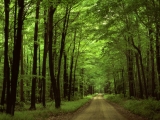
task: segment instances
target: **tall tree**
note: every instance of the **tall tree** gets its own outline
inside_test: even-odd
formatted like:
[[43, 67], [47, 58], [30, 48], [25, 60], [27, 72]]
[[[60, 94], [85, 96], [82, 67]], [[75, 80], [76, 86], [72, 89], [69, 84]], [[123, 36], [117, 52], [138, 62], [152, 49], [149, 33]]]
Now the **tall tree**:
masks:
[[150, 38], [149, 36], [150, 40], [150, 52], [151, 58], [150, 56], [151, 66], [151, 73], [152, 87], [152, 97], [156, 97], [156, 90], [155, 92], [156, 88], [155, 75], [155, 64], [154, 57], [155, 59], [154, 46], [153, 32], [152, 28], [149, 28], [149, 34]]
[[77, 52], [75, 60], [74, 70], [73, 75], [74, 75], [73, 82], [73, 96], [75, 96], [75, 92], [76, 84], [76, 73], [78, 64], [78, 60], [80, 52], [80, 40], [81, 40], [80, 38], [78, 45]]
[[134, 78], [133, 65], [134, 58], [133, 55], [133, 51], [132, 50], [128, 50], [127, 55], [128, 53], [127, 58], [127, 68], [128, 74], [129, 88], [129, 93], [130, 97], [134, 97]]
[[35, 97], [36, 92], [35, 94], [36, 88], [36, 80], [37, 76], [36, 78], [37, 72], [37, 57], [38, 43], [37, 44], [38, 40], [38, 24], [39, 14], [40, 4], [40, 0], [37, 0], [36, 7], [36, 14], [35, 21], [36, 19], [35, 23], [34, 36], [34, 49], [33, 64], [33, 70], [32, 75], [33, 73], [32, 83], [31, 98], [31, 105], [30, 109], [32, 110], [36, 109], [35, 102], [36, 98]]
[[140, 94], [140, 98], [143, 98], [143, 91], [142, 84], [141, 75], [139, 61], [139, 57], [138, 59], [139, 56], [136, 52], [136, 61], [137, 71], [139, 83]]
[[65, 100], [68, 95], [68, 75], [67, 66], [68, 68], [67, 59], [67, 55], [65, 50], [63, 55], [64, 57], [64, 67], [63, 80], [63, 96]]
[[[156, 44], [156, 60], [157, 66], [158, 78], [159, 82], [158, 89], [159, 87], [158, 91], [158, 94], [157, 99], [160, 100], [160, 89], [159, 91], [160, 87], [160, 21], [159, 23], [160, 19], [160, 11], [159, 10], [155, 10], [155, 14], [154, 12], [155, 18], [155, 32], [156, 36], [155, 34]], [[157, 1], [154, 1], [154, 5], [155, 9], [160, 8], [160, 4], [159, 1], [155, 0]]]
[[45, 99], [46, 85], [46, 62], [48, 47], [48, 33], [47, 28], [48, 30], [48, 25], [46, 17], [47, 10], [44, 10], [44, 17], [45, 15], [44, 20], [44, 28], [45, 26], [44, 35], [44, 43], [43, 58], [42, 73], [42, 96], [43, 94], [42, 99], [42, 103], [44, 107], [46, 106]]
[[53, 68], [54, 66], [54, 62], [52, 61], [56, 58], [53, 57], [55, 57], [55, 53], [54, 55], [52, 51], [53, 39], [53, 16], [56, 10], [56, 7], [52, 7], [54, 6], [51, 4], [48, 11], [48, 26], [49, 24], [48, 28], [49, 32], [48, 30], [49, 36], [49, 63], [50, 73], [51, 81], [53, 89], [55, 101], [55, 106], [56, 108], [60, 108], [59, 94], [60, 92], [58, 91], [56, 78], [55, 77], [55, 73]]
[[5, 30], [4, 28], [5, 37], [4, 48], [5, 46], [4, 53], [4, 72], [3, 87], [1, 101], [1, 105], [4, 106], [5, 96], [6, 86], [6, 82], [7, 84], [7, 112], [6, 110], [7, 114], [9, 112], [8, 110], [10, 106], [10, 70], [8, 56], [8, 47], [9, 31], [9, 8], [10, 0], [4, 0], [4, 4], [5, 16]]
[[[76, 41], [76, 29], [74, 33], [73, 43], [73, 47], [71, 55], [71, 59], [70, 68], [70, 73], [69, 86], [68, 100], [69, 102], [71, 99], [71, 94], [72, 96], [74, 95], [70, 92], [73, 92], [74, 91], [73, 87], [74, 89], [73, 84], [73, 72], [74, 58], [75, 47]], [[73, 91], [72, 90], [73, 88]]]
[[58, 99], [60, 99], [57, 101], [61, 101], [60, 96], [60, 79], [61, 65], [63, 53], [65, 47], [65, 43], [67, 32], [69, 19], [71, 7], [67, 4], [66, 8], [65, 15], [63, 23], [63, 27], [61, 39], [60, 53], [59, 54], [58, 66], [57, 81], [57, 92], [59, 93], [57, 93], [59, 97]]
[[[20, 101], [23, 102], [24, 102], [24, 87], [23, 89], [24, 85], [23, 87], [24, 83], [23, 78], [21, 78], [20, 83]], [[23, 36], [22, 34], [22, 39], [21, 52], [21, 75], [24, 75], [24, 66], [23, 63], [24, 65], [23, 52]]]
[[22, 33], [23, 21], [24, 13], [23, 15], [24, 11], [24, 0], [18, 0], [18, 8], [19, 6], [18, 15], [18, 20], [17, 35], [17, 39], [13, 41], [16, 43], [14, 44], [13, 57], [12, 73], [11, 80], [11, 93], [10, 98], [11, 98], [13, 99], [10, 99], [10, 103], [9, 106], [11, 106], [7, 108], [8, 113], [12, 115], [14, 115], [15, 104], [16, 100], [16, 91], [17, 87], [18, 75], [19, 71], [20, 57], [21, 46], [22, 40]]

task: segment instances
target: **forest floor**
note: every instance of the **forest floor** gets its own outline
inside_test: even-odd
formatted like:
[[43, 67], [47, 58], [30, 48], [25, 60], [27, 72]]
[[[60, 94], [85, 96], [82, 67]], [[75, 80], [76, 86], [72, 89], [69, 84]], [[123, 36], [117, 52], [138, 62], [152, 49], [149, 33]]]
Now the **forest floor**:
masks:
[[61, 114], [57, 116], [52, 116], [47, 119], [48, 120], [83, 120], [91, 120], [89, 119], [96, 120], [114, 120], [149, 120], [147, 119], [142, 117], [134, 114], [129, 111], [124, 109], [124, 108], [117, 104], [110, 102], [106, 100], [100, 95], [97, 96], [93, 98], [93, 99], [73, 113]]

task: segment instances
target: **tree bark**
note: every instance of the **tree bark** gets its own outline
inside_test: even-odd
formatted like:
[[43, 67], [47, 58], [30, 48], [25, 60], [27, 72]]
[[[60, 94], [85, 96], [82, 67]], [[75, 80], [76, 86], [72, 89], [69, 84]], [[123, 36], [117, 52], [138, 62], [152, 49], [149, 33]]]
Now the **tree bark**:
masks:
[[131, 38], [133, 47], [136, 49], [139, 55], [140, 65], [142, 73], [143, 83], [144, 81], [144, 88], [145, 96], [148, 100], [148, 94], [147, 87], [146, 78], [145, 74], [144, 69], [142, 58], [141, 50], [134, 44], [133, 38]]
[[[10, 69], [9, 65], [8, 52], [8, 47], [9, 31], [9, 8], [10, 0], [4, 0], [5, 17], [5, 28], [4, 30], [5, 36], [4, 35], [5, 39], [4, 48], [5, 46], [4, 51], [4, 74], [3, 83], [3, 87], [1, 99], [1, 105], [4, 106], [5, 100], [6, 86], [7, 84], [7, 99], [6, 97], [7, 103], [7, 109], [6, 113], [9, 113], [10, 101]], [[3, 108], [1, 111], [3, 112]]]
[[14, 43], [17, 43], [15, 41], [17, 38], [17, 33], [16, 35], [17, 29], [17, 2], [18, 4], [17, 0], [15, 0], [15, 5], [14, 18]]
[[140, 55], [136, 54], [136, 63], [138, 76], [139, 85], [140, 93], [140, 98], [143, 98], [143, 92], [142, 83], [140, 70], [139, 61], [139, 56]]
[[84, 96], [84, 68], [81, 68], [81, 74], [80, 72], [81, 76], [81, 82], [79, 84], [79, 92], [81, 96], [82, 99]]
[[151, 73], [152, 87], [152, 97], [155, 97], [156, 95], [155, 91], [156, 93], [155, 89], [156, 90], [155, 76], [155, 62], [154, 61], [155, 55], [153, 47], [154, 49], [153, 45], [154, 47], [154, 40], [152, 35], [153, 31], [150, 27], [149, 31], [150, 43], [150, 52], [151, 58], [150, 56], [151, 64]]
[[65, 41], [67, 32], [69, 19], [70, 13], [70, 9], [67, 4], [65, 16], [63, 24], [63, 28], [61, 40], [61, 45], [59, 57], [58, 63], [58, 67], [57, 82], [57, 90], [58, 94], [57, 92], [58, 96], [57, 96], [59, 100], [58, 99], [59, 103], [59, 105], [61, 100], [60, 97], [60, 85], [59, 81], [60, 83], [60, 78], [61, 64], [63, 53], [65, 46]]
[[71, 97], [72, 93], [71, 92], [73, 91], [74, 94], [74, 88], [73, 90], [71, 89], [75, 87], [73, 87], [73, 75], [72, 77], [73, 73], [73, 70], [74, 58], [75, 45], [76, 41], [76, 31], [75, 29], [74, 37], [73, 42], [74, 40], [73, 47], [71, 57], [70, 69], [70, 73], [69, 86], [68, 100], [69, 102], [71, 99]]
[[54, 69], [53, 70], [54, 63], [53, 61], [55, 56], [53, 54], [52, 49], [53, 39], [52, 41], [53, 37], [53, 16], [56, 10], [57, 9], [52, 6], [54, 5], [51, 5], [49, 9], [48, 18], [49, 32], [48, 31], [49, 35], [49, 63], [50, 73], [51, 81], [53, 88], [54, 95], [55, 101], [55, 106], [56, 108], [60, 108], [60, 104], [59, 97], [60, 92], [58, 91], [57, 84], [55, 76]]
[[[159, 38], [160, 34], [160, 24], [159, 26], [157, 22], [156, 27], [156, 59], [157, 67], [158, 77], [159, 83], [160, 84], [160, 36]], [[160, 94], [158, 90], [157, 98], [159, 101], [160, 97]], [[160, 85], [159, 86], [158, 84], [158, 89], [159, 89], [160, 86]]]
[[20, 57], [21, 46], [22, 40], [22, 34], [23, 20], [24, 4], [24, 0], [18, 0], [18, 8], [19, 6], [18, 15], [18, 22], [17, 35], [17, 39], [15, 41], [13, 53], [13, 64], [12, 69], [11, 84], [11, 97], [9, 97], [13, 99], [10, 99], [10, 108], [8, 109], [8, 113], [12, 115], [14, 115], [15, 104], [16, 100], [16, 91], [17, 87], [18, 75], [19, 71]]
[[63, 83], [63, 89], [64, 95], [63, 96], [65, 100], [68, 94], [68, 79], [67, 66], [67, 56], [64, 50], [64, 72], [63, 77], [64, 83], [63, 81], [64, 85]]
[[38, 47], [37, 43], [38, 39], [37, 41], [38, 37], [38, 24], [39, 14], [39, 10], [40, 0], [37, 0], [36, 7], [36, 15], [35, 19], [36, 19], [35, 23], [34, 38], [34, 50], [33, 65], [33, 69], [32, 76], [33, 74], [32, 83], [31, 98], [31, 107], [28, 109], [33, 110], [37, 109], [36, 108], [35, 104], [36, 98], [35, 99], [36, 95], [35, 97], [36, 92], [35, 94], [36, 89], [35, 91], [36, 87], [36, 82], [37, 76], [36, 78], [37, 72], [37, 53]]
[[125, 98], [126, 96], [126, 90], [125, 86], [124, 73], [124, 67], [121, 72], [122, 72], [122, 76], [123, 88], [123, 94]]
[[[20, 83], [20, 101], [23, 102], [24, 102], [25, 98], [24, 100], [24, 96], [23, 83], [23, 78], [21, 78]], [[22, 34], [22, 39], [21, 52], [21, 74], [23, 77], [24, 73], [23, 60], [23, 36]]]
[[114, 93], [117, 94], [117, 87], [116, 80], [116, 76], [114, 72], [113, 71], [114, 83]]
[[[79, 41], [78, 48], [78, 52], [76, 56], [74, 68], [74, 72], [73, 75], [74, 73], [73, 84], [73, 89], [75, 90], [75, 86], [76, 78], [76, 72], [78, 61], [78, 59], [80, 51], [79, 52], [80, 46], [80, 39]], [[74, 97], [74, 93], [75, 91], [73, 91], [73, 95]]]
[[44, 36], [44, 43], [43, 58], [42, 73], [42, 103], [44, 107], [46, 106], [45, 99], [46, 85], [46, 62], [48, 47], [48, 32], [47, 34], [48, 30], [47, 32], [48, 27], [48, 23], [45, 21], [47, 21], [46, 18], [46, 12], [48, 11], [44, 10], [44, 17], [45, 15], [44, 20], [45, 31]]
[[[38, 102], [41, 103], [42, 101], [42, 80], [39, 76], [38, 81], [38, 93], [39, 91]], [[39, 49], [37, 50], [39, 50], [38, 55], [39, 53], [38, 57], [39, 55], [39, 62], [37, 63], [39, 63], [38, 67], [39, 65], [39, 74], [37, 75], [41, 76], [41, 49], [39, 45]]]
[[128, 70], [128, 74], [129, 88], [129, 93], [130, 97], [134, 97], [134, 81], [133, 68], [133, 51], [132, 50], [128, 50], [127, 60], [128, 64], [127, 63], [128, 67], [127, 65]]

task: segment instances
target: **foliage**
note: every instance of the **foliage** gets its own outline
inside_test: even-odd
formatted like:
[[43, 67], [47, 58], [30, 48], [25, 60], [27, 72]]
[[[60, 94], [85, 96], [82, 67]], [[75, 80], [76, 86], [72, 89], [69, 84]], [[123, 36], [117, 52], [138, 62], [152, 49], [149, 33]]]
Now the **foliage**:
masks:
[[115, 95], [111, 94], [113, 95], [105, 95], [105, 98], [110, 101], [113, 102], [114, 102], [120, 105], [126, 109], [130, 111], [135, 114], [148, 118], [150, 120], [159, 120], [160, 118], [159, 113], [160, 115], [160, 105], [159, 101], [156, 100], [152, 98], [147, 99], [149, 100], [145, 100], [139, 99], [139, 100], [134, 98], [130, 99], [123, 98], [122, 95]]
[[[22, 25], [23, 27], [21, 36], [16, 34], [18, 26], [18, 14], [19, 6], [17, 9], [17, 0], [13, 1], [9, 0], [4, 1], [0, 0], [0, 5], [2, 8], [0, 11], [0, 80], [0, 90], [2, 101], [0, 108], [6, 109], [7, 103], [5, 103], [7, 95], [9, 95], [9, 80], [7, 85], [3, 85], [6, 81], [5, 73], [12, 76], [12, 73], [8, 73], [3, 70], [12, 70], [13, 60], [13, 54], [16, 38], [16, 36], [24, 40], [21, 47], [21, 64], [17, 67], [13, 68], [20, 68], [18, 80], [16, 78], [12, 80], [19, 81], [12, 87], [16, 87], [16, 104], [19, 104], [16, 110], [22, 111], [28, 109], [24, 107], [30, 103], [32, 92], [35, 99], [33, 97], [32, 101], [38, 103], [43, 103], [45, 108], [45, 100], [57, 100], [60, 104], [60, 100], [77, 100], [88, 94], [92, 94], [96, 92], [122, 94], [128, 98], [137, 98], [146, 99], [150, 96], [154, 97], [158, 100], [160, 100], [160, 51], [160, 32], [159, 28], [160, 14], [160, 6], [158, 0], [104, 0], [44, 0], [40, 0], [39, 11], [39, 16], [36, 17], [36, 4], [39, 0], [24, 0], [24, 13], [20, 17], [24, 18]], [[119, 103], [124, 98], [117, 95], [117, 99], [114, 99], [114, 96], [107, 98]], [[36, 90], [31, 91], [31, 86], [33, 77], [34, 79], [34, 87]], [[4, 2], [6, 2], [9, 7], [6, 12], [5, 12]], [[53, 42], [49, 48], [48, 44], [49, 37], [51, 43]], [[9, 19], [4, 18], [8, 15], [7, 12], [9, 12]], [[53, 66], [49, 64], [49, 60], [53, 62]], [[33, 66], [37, 72], [33, 74]], [[50, 60], [47, 52], [51, 53]], [[38, 48], [34, 51], [34, 45]], [[53, 67], [53, 73], [49, 72]], [[38, 54], [34, 56], [34, 52]], [[8, 64], [8, 68], [4, 67]], [[55, 87], [51, 86], [53, 85], [58, 85]], [[59, 97], [53, 96], [57, 94]], [[37, 22], [37, 27], [34, 26]], [[34, 63], [34, 58], [37, 58]], [[4, 45], [5, 42], [9, 44]]]
[[[26, 110], [20, 111], [16, 111], [14, 117], [12, 115], [12, 117], [3, 113], [0, 114], [0, 119], [5, 120], [29, 120], [42, 119], [46, 119], [50, 116], [57, 116], [59, 114], [63, 113], [65, 114], [69, 112], [73, 112], [75, 111], [82, 106], [88, 102], [92, 97], [93, 96], [87, 96], [83, 99], [81, 99], [74, 101], [68, 101], [62, 102], [61, 108], [59, 109], [55, 109], [53, 106], [54, 103], [53, 102], [49, 102], [48, 101], [47, 106], [48, 107], [44, 108], [40, 105], [37, 104], [37, 110], [35, 111], [30, 111]], [[25, 106], [25, 108], [29, 107], [30, 106]]]
[[106, 99], [113, 102], [120, 104], [122, 104], [122, 102], [123, 102], [125, 98], [123, 98], [123, 96], [119, 94], [116, 95], [112, 94], [105, 94], [104, 97]]

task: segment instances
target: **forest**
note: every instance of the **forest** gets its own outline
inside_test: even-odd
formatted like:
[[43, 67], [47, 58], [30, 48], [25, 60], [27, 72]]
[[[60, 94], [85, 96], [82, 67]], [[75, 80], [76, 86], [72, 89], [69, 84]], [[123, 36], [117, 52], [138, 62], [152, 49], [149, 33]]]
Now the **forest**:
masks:
[[64, 101], [74, 101], [79, 100], [88, 95], [92, 95], [96, 93], [114, 94], [121, 95], [125, 98], [132, 99], [139, 99], [143, 100], [152, 99], [156, 101], [160, 100], [160, 0], [4, 0], [0, 0], [0, 72], [0, 114], [7, 114], [13, 116], [18, 106], [22, 107], [27, 104], [30, 111], [36, 111], [37, 105], [47, 109], [47, 102], [54, 102], [53, 108], [59, 109]]

